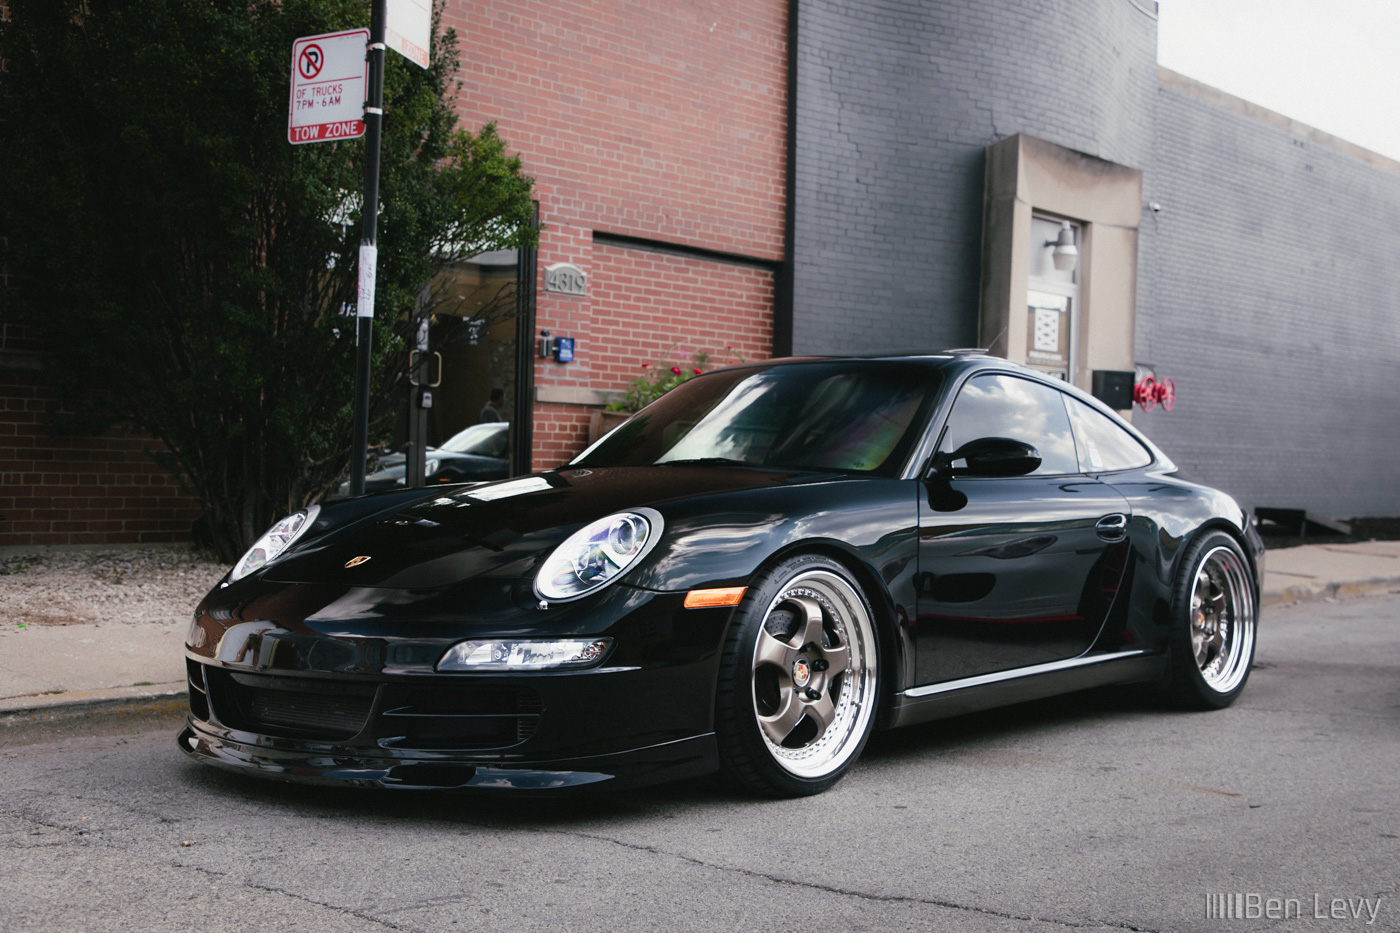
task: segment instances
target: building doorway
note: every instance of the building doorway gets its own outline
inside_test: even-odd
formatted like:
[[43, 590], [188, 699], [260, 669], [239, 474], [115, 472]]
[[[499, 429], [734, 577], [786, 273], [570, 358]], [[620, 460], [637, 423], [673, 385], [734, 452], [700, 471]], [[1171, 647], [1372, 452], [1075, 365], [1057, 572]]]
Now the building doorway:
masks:
[[[533, 281], [535, 250], [495, 250], [443, 265], [420, 297], [419, 323], [411, 331], [410, 383], [396, 401], [397, 416], [392, 448], [408, 455], [405, 479], [412, 485], [434, 483], [434, 465], [442, 466], [443, 459], [432, 454], [442, 448], [476, 453], [472, 429], [485, 420], [508, 423], [508, 435], [491, 434], [491, 458], [501, 460], [500, 476], [521, 472], [521, 462], [528, 470], [532, 407], [531, 335], [533, 330]], [[413, 451], [420, 442], [426, 450], [427, 473], [418, 478]], [[460, 481], [443, 469], [439, 482]]]
[[436, 447], [467, 427], [478, 424], [495, 388], [504, 394], [493, 407], [503, 421], [512, 421], [517, 395], [517, 282], [518, 250], [488, 252], [447, 266], [435, 277], [429, 302], [432, 312], [429, 333], [430, 349], [441, 356], [440, 384], [434, 388], [432, 408], [428, 412], [428, 444]]

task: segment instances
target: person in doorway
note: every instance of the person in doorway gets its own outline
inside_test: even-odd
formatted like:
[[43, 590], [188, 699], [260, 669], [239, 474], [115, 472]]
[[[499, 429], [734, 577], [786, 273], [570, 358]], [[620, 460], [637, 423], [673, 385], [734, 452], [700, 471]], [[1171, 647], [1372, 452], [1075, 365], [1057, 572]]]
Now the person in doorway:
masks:
[[496, 423], [504, 420], [501, 410], [504, 400], [504, 391], [500, 388], [491, 388], [488, 402], [483, 408], [479, 417], [479, 423]]

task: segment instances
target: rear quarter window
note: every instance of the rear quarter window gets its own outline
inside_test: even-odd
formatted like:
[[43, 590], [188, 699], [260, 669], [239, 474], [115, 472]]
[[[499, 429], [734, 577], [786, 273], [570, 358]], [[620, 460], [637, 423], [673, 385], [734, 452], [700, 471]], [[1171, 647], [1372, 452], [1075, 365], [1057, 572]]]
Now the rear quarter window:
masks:
[[1152, 454], [1137, 439], [1107, 416], [1074, 398], [1068, 396], [1066, 400], [1076, 434], [1081, 469], [1088, 473], [1112, 472], [1143, 467], [1152, 462]]

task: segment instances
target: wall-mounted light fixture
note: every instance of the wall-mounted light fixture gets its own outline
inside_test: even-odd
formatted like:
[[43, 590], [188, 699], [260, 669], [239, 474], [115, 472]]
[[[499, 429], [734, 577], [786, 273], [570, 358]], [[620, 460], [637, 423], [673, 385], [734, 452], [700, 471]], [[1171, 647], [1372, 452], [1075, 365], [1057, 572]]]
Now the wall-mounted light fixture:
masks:
[[1062, 221], [1057, 239], [1045, 241], [1045, 246], [1054, 248], [1052, 255], [1052, 261], [1055, 269], [1061, 271], [1073, 271], [1079, 259], [1079, 251], [1075, 244], [1073, 228], [1068, 221]]

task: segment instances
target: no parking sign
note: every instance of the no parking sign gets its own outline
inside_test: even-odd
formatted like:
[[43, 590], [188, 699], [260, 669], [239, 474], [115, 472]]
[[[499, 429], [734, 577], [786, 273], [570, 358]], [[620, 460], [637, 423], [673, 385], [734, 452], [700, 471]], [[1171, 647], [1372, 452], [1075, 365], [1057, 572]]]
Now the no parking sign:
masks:
[[299, 38], [293, 43], [288, 140], [294, 144], [356, 138], [366, 134], [363, 111], [368, 83], [368, 62], [366, 57], [369, 29], [358, 29]]

